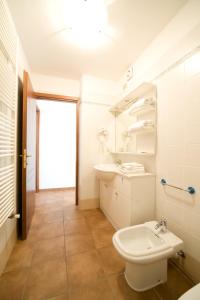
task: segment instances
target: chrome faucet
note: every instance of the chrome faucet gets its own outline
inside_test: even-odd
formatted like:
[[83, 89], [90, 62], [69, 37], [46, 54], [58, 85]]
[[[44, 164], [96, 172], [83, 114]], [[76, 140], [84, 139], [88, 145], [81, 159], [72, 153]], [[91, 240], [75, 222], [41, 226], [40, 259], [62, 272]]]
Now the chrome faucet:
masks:
[[158, 222], [155, 226], [156, 231], [158, 229], [160, 229], [161, 232], [166, 232], [167, 230], [167, 220], [163, 218], [162, 217], [160, 221], [158, 221]]

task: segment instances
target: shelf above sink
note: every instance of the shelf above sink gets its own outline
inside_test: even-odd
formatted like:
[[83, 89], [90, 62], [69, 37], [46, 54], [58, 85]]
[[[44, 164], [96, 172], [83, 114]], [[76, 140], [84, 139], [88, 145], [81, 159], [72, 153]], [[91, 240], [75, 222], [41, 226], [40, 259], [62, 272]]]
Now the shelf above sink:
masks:
[[141, 156], [154, 156], [155, 154], [156, 153], [144, 152], [139, 153], [135, 152], [129, 152], [123, 151], [125, 152], [121, 151], [117, 151], [115, 152], [111, 152], [111, 154], [116, 155], [123, 155], [121, 154], [125, 155], [124, 154], [128, 155]]

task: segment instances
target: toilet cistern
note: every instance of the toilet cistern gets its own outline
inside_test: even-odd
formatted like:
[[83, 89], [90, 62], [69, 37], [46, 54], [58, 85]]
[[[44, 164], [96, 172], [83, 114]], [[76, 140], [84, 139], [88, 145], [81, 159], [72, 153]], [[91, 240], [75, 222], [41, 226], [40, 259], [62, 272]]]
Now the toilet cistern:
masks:
[[167, 230], [167, 220], [163, 218], [162, 217], [160, 221], [157, 221], [159, 222], [155, 225], [155, 229], [158, 230], [158, 228], [160, 232], [166, 232]]

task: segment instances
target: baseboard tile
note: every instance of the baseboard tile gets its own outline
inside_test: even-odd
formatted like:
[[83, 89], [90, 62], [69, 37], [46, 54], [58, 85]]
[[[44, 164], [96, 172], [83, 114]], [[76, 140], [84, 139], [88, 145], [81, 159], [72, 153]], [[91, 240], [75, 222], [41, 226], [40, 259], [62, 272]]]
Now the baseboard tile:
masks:
[[39, 192], [52, 191], [62, 191], [73, 190], [77, 189], [74, 187], [65, 187], [61, 188], [51, 188], [43, 189], [39, 189]]

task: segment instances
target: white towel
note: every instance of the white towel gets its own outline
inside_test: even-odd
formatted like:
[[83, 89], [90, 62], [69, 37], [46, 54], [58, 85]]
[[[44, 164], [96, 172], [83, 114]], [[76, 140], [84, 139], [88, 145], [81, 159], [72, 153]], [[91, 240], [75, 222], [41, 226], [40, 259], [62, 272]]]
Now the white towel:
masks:
[[155, 106], [155, 102], [153, 98], [142, 98], [138, 100], [131, 106], [131, 108], [129, 110], [129, 114], [131, 115], [138, 111], [142, 109], [147, 109], [156, 107]]
[[128, 166], [137, 167], [142, 167], [144, 166], [140, 163], [134, 162], [127, 162], [129, 163], [124, 163], [120, 165], [123, 167], [128, 167], [126, 166], [130, 167]]
[[124, 163], [121, 165], [120, 166], [120, 170], [124, 173], [128, 174], [135, 173], [144, 173], [145, 171], [144, 166], [142, 164], [134, 162], [129, 162], [131, 163]]
[[131, 133], [136, 132], [140, 132], [138, 131], [153, 129], [154, 127], [154, 122], [151, 120], [141, 120], [143, 121], [139, 121], [133, 124], [129, 127], [127, 131]]
[[127, 174], [136, 173], [144, 173], [145, 171], [144, 167], [142, 168], [134, 168], [134, 167], [131, 169], [124, 168], [120, 167], [120, 171]]

